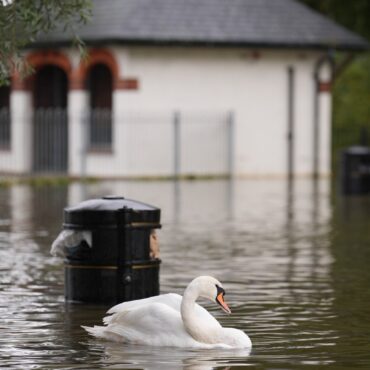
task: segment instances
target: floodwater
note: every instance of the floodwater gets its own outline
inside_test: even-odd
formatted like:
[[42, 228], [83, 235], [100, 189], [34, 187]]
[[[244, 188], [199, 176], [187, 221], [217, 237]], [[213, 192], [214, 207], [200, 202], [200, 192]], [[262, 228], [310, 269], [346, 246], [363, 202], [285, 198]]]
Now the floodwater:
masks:
[[[370, 197], [342, 197], [332, 192], [329, 181], [298, 180], [293, 187], [280, 180], [257, 180], [239, 181], [213, 180], [209, 181], [159, 182], [104, 182], [84, 185], [76, 183], [68, 186], [32, 186], [22, 185], [0, 188], [0, 368], [12, 369], [184, 369], [188, 370], [225, 369], [318, 369], [322, 368], [339, 369], [370, 368]], [[161, 244], [161, 292], [182, 292], [189, 281], [199, 274], [209, 274], [219, 278], [227, 291], [227, 300], [234, 314], [227, 316], [212, 304], [205, 306], [226, 326], [238, 327], [248, 333], [253, 343], [252, 351], [191, 350], [118, 344], [95, 339], [82, 330], [80, 325], [99, 324], [107, 307], [88, 305], [65, 304], [63, 293], [63, 261], [49, 255], [50, 244], [60, 231], [63, 207], [106, 194], [115, 194], [150, 203], [161, 208], [163, 229], [159, 233]]]

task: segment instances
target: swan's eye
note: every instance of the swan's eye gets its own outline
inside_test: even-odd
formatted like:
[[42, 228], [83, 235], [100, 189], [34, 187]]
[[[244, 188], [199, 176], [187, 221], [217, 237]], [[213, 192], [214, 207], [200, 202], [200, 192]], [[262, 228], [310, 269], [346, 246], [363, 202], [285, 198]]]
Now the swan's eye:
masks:
[[216, 296], [218, 296], [220, 294], [222, 294], [223, 297], [226, 293], [224, 289], [216, 284], [217, 291], [217, 295]]

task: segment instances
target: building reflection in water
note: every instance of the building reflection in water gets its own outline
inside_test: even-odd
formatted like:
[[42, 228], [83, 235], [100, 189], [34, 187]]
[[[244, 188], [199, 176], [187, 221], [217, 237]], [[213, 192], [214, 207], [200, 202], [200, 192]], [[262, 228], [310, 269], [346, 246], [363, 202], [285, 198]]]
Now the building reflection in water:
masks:
[[[224, 243], [226, 249], [237, 258], [241, 254], [245, 257], [250, 251], [252, 259], [255, 248], [252, 241], [259, 245], [259, 252], [265, 248], [266, 262], [275, 257], [278, 262], [281, 254], [286, 255], [287, 259], [283, 264], [287, 281], [293, 281], [298, 273], [310, 280], [319, 279], [322, 274], [327, 275], [331, 260], [328, 237], [330, 230], [331, 214], [329, 181], [318, 181], [296, 180], [294, 183], [276, 180], [265, 181], [259, 180], [239, 181], [217, 180], [205, 181], [116, 181], [93, 183], [73, 183], [69, 186], [45, 187], [14, 186], [9, 189], [10, 225], [11, 232], [14, 238], [32, 241], [43, 248], [47, 248], [62, 227], [63, 207], [76, 204], [86, 199], [116, 194], [149, 203], [161, 208], [163, 229], [161, 233], [165, 243], [172, 244], [171, 239], [176, 241], [188, 237], [193, 243], [210, 242]], [[285, 247], [277, 251], [267, 245], [273, 238]]]

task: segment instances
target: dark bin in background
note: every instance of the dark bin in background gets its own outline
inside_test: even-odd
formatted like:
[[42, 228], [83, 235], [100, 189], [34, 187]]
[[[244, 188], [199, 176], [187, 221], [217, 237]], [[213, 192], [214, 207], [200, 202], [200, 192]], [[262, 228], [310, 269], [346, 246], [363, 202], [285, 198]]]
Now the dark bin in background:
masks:
[[366, 146], [351, 146], [343, 151], [341, 154], [341, 185], [342, 193], [346, 195], [355, 195], [370, 194], [370, 148]]
[[85, 201], [73, 207], [64, 209], [64, 220], [63, 229], [68, 230], [83, 230], [92, 232], [92, 243], [91, 247], [84, 241], [72, 248], [68, 248], [65, 260], [65, 296], [67, 301], [74, 301], [112, 304], [125, 301], [159, 295], [159, 259], [150, 259], [150, 234], [153, 229], [160, 228], [160, 209], [143, 203], [121, 197], [103, 197], [105, 198]]

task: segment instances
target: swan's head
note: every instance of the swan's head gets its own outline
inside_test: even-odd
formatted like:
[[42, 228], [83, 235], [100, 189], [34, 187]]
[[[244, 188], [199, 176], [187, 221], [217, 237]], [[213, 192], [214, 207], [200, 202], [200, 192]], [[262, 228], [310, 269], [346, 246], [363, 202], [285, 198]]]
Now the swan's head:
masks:
[[199, 296], [210, 300], [220, 305], [224, 312], [230, 314], [231, 312], [230, 308], [229, 308], [224, 299], [225, 291], [223, 288], [221, 283], [216, 279], [210, 276], [201, 276], [194, 279], [190, 284], [196, 287]]

